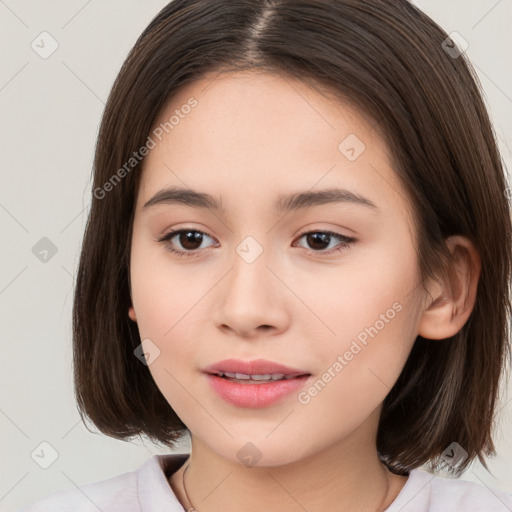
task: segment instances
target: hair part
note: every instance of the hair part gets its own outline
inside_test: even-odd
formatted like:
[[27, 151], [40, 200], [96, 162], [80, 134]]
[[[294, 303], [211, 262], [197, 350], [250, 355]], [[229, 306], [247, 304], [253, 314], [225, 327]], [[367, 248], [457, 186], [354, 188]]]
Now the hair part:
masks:
[[[299, 79], [322, 92], [350, 104], [374, 124], [392, 152], [394, 169], [405, 190], [416, 230], [414, 239], [422, 286], [428, 278], [439, 280], [451, 274], [451, 262], [444, 238], [457, 234], [470, 238], [480, 254], [482, 265], [475, 306], [467, 322], [455, 336], [446, 340], [429, 340], [418, 336], [400, 376], [383, 403], [376, 444], [382, 460], [398, 475], [427, 463], [439, 468], [444, 450], [456, 441], [469, 455], [453, 472], [459, 476], [476, 457], [488, 469], [484, 457], [496, 454], [492, 438], [501, 375], [510, 359], [510, 337], [511, 217], [502, 162], [475, 71], [464, 54], [452, 59], [441, 47], [448, 35], [429, 17], [405, 0], [173, 0], [150, 22], [129, 53], [113, 85], [101, 121], [94, 161], [93, 191], [101, 188], [147, 139], [159, 114], [180, 88], [211, 73], [256, 69]], [[129, 320], [130, 294], [130, 256], [134, 211], [143, 167], [141, 162], [100, 199], [94, 193], [79, 261], [73, 308], [75, 392], [81, 418], [89, 417], [100, 431], [119, 440], [144, 435], [171, 448], [188, 430], [158, 389], [147, 367], [133, 355], [141, 341], [136, 324]]]

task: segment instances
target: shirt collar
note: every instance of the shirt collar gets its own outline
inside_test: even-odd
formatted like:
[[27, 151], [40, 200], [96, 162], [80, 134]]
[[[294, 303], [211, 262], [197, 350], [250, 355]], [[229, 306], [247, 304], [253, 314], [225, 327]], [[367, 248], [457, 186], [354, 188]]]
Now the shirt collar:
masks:
[[140, 505], [141, 512], [160, 512], [164, 510], [167, 512], [183, 512], [183, 507], [174, 493], [166, 475], [177, 471], [189, 456], [188, 452], [183, 454], [174, 454], [154, 455], [142, 466], [138, 469], [137, 474], [138, 497]]

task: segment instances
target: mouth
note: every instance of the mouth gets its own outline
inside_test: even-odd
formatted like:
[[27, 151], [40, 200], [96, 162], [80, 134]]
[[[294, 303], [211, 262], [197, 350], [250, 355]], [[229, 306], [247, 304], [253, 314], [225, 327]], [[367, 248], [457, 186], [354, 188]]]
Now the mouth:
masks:
[[202, 369], [203, 372], [226, 379], [236, 380], [242, 382], [250, 381], [253, 382], [263, 382], [284, 380], [288, 380], [311, 374], [304, 369], [291, 367], [278, 362], [265, 359], [256, 359], [250, 361], [232, 358], [223, 360]]
[[256, 408], [266, 407], [280, 402], [308, 384], [312, 374], [300, 368], [288, 366], [278, 362], [265, 359], [245, 360], [231, 358], [221, 361], [202, 369], [212, 390], [229, 404], [239, 407]]
[[243, 374], [218, 371], [214, 372], [204, 373], [212, 390], [221, 398], [232, 406], [257, 409], [270, 406], [278, 403], [298, 392], [308, 383], [311, 377], [310, 373], [294, 374]]
[[226, 380], [242, 384], [262, 384], [294, 379], [302, 377], [309, 377], [311, 373], [294, 373], [290, 374], [278, 373], [256, 374], [249, 374], [234, 372], [211, 371], [206, 373], [222, 378]]

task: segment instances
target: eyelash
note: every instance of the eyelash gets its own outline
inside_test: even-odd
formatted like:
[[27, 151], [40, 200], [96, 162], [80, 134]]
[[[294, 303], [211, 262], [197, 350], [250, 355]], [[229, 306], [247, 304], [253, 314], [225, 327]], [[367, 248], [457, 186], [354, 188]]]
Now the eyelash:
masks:
[[[336, 252], [341, 252], [349, 248], [352, 243], [356, 242], [356, 239], [342, 235], [341, 234], [329, 231], [314, 230], [304, 232], [299, 235], [299, 239], [308, 234], [317, 234], [319, 233], [328, 235], [340, 241], [340, 246], [337, 248], [332, 248], [328, 251], [324, 251], [306, 250], [311, 254], [321, 254], [330, 255]], [[200, 250], [190, 251], [181, 251], [174, 249], [171, 245], [170, 240], [175, 236], [182, 233], [187, 233], [191, 232], [209, 236], [207, 233], [194, 229], [189, 229], [185, 228], [183, 229], [175, 230], [168, 233], [156, 241], [164, 244], [166, 249], [170, 252], [175, 254], [179, 257], [194, 257], [200, 254]]]

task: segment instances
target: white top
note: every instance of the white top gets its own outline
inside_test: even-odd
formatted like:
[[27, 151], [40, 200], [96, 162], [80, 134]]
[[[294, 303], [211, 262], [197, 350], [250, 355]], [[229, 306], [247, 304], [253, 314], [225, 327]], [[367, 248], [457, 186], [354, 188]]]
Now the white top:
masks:
[[[176, 497], [168, 481], [169, 476], [182, 466], [190, 454], [168, 454], [153, 456], [138, 469], [101, 481], [55, 493], [39, 500], [18, 512], [181, 512], [185, 510]], [[384, 512], [449, 512], [453, 511], [474, 512], [512, 512], [512, 495], [478, 483], [435, 476], [423, 470], [415, 469], [410, 471], [408, 480], [395, 500]]]

